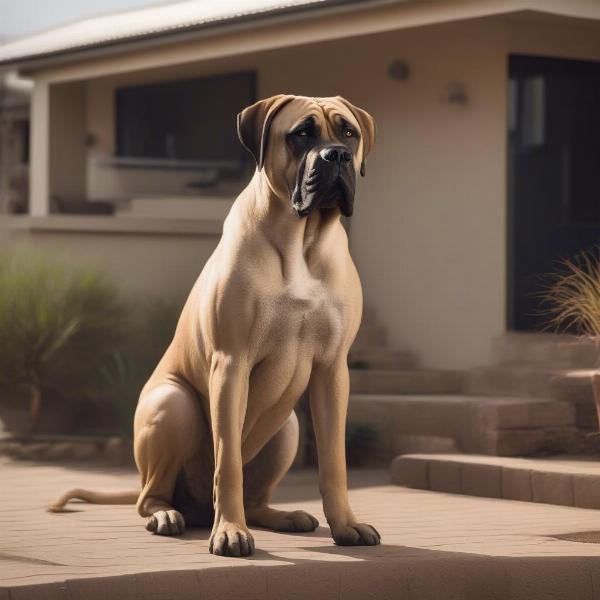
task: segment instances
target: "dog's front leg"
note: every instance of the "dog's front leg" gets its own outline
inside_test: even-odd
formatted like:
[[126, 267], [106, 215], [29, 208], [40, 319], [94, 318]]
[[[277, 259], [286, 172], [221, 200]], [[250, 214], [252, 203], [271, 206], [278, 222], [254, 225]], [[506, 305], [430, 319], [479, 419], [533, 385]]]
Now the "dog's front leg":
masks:
[[345, 432], [347, 408], [349, 395], [349, 375], [346, 356], [342, 356], [333, 365], [314, 367], [309, 386], [310, 404], [317, 445], [319, 469], [319, 486], [323, 501], [324, 512], [331, 529], [334, 542], [339, 545], [376, 545], [380, 543], [380, 534], [370, 525], [358, 522], [350, 507], [348, 497], [345, 452]]
[[247, 404], [249, 372], [245, 359], [221, 353], [215, 353], [211, 365], [209, 389], [215, 464], [213, 495], [215, 518], [208, 548], [212, 554], [230, 556], [247, 556], [254, 553], [254, 541], [246, 525], [243, 501], [243, 468], [241, 450], [241, 439]]

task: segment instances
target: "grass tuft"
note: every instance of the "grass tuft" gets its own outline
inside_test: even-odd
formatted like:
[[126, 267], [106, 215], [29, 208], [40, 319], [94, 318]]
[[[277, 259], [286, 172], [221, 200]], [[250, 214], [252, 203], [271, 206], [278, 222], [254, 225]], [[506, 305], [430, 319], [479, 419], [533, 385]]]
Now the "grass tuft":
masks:
[[543, 311], [548, 317], [548, 328], [600, 340], [600, 248], [596, 248], [591, 251], [582, 252], [573, 258], [561, 261], [559, 271], [550, 276], [550, 283], [541, 296]]

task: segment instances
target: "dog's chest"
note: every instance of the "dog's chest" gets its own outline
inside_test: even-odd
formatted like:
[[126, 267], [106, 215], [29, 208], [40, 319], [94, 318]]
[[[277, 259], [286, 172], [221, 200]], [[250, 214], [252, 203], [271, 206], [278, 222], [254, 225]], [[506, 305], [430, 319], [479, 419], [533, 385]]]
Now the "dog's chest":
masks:
[[344, 318], [344, 305], [335, 298], [335, 296], [325, 283], [310, 276], [305, 276], [291, 281], [281, 288], [273, 300], [270, 312], [270, 336], [272, 341], [283, 344], [294, 343], [301, 345], [309, 345], [318, 354], [338, 345], [342, 334]]

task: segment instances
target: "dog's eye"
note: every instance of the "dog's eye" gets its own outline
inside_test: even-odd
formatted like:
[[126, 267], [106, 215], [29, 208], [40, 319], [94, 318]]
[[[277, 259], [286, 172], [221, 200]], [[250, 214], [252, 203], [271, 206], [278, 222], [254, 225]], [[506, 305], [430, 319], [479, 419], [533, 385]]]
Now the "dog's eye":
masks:
[[351, 129], [346, 127], [343, 132], [344, 136], [348, 138], [353, 137], [354, 135], [354, 131]]
[[309, 134], [309, 132], [307, 128], [302, 128], [304, 129], [297, 130], [295, 133], [297, 136], [302, 137], [307, 137]]

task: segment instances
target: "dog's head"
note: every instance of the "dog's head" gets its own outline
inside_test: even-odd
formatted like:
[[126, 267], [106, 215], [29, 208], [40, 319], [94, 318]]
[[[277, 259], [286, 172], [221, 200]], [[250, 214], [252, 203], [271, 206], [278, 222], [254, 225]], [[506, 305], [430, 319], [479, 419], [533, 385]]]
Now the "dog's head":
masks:
[[238, 132], [241, 142], [254, 156], [259, 171], [263, 171], [276, 195], [290, 202], [299, 217], [307, 216], [314, 209], [339, 209], [344, 216], [352, 216], [353, 209], [356, 177], [357, 173], [365, 175], [365, 159], [373, 146], [375, 138], [375, 123], [371, 115], [341, 97], [316, 98], [288, 95], [278, 95], [258, 102], [243, 110], [238, 116]]

